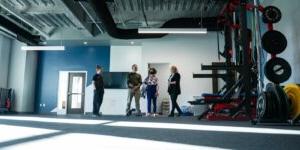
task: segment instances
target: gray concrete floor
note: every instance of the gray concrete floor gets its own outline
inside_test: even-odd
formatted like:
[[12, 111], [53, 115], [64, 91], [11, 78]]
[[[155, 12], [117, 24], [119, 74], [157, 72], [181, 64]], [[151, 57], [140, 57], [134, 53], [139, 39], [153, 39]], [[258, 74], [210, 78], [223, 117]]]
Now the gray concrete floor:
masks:
[[87, 116], [80, 116], [76, 115], [60, 117], [56, 116], [26, 115], [0, 115], [0, 149], [49, 149], [66, 147], [69, 149], [78, 149], [87, 148], [92, 146], [107, 150], [120, 149], [136, 149], [140, 150], [151, 149], [155, 150], [160, 149], [164, 150], [169, 149], [187, 150], [202, 149], [286, 149], [300, 149], [300, 126], [290, 126], [285, 124], [261, 125], [254, 126], [249, 122], [217, 121], [199, 121], [193, 117], [177, 117], [173, 118], [163, 117], [135, 117], [113, 116], [103, 116], [100, 118], [94, 118]]

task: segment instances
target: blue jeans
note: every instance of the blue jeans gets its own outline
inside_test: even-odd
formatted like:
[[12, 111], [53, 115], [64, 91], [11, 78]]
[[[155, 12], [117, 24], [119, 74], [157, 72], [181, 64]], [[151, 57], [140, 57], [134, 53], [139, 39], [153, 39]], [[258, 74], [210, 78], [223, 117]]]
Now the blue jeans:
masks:
[[153, 103], [153, 113], [156, 113], [157, 107], [157, 99], [156, 92], [157, 94], [157, 89], [156, 85], [148, 85], [147, 88], [147, 109], [148, 113], [151, 113], [151, 105], [152, 107], [151, 103]]

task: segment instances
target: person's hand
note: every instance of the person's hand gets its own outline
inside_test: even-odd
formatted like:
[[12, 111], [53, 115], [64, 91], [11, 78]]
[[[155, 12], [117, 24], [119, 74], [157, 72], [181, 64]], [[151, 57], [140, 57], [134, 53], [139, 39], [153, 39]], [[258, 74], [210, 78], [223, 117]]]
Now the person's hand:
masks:
[[134, 86], [130, 83], [129, 82], [128, 87], [132, 88]]
[[133, 86], [133, 91], [135, 91], [139, 90], [140, 86], [135, 86], [134, 88]]
[[157, 93], [156, 91], [155, 96], [158, 97], [159, 95], [158, 91]]

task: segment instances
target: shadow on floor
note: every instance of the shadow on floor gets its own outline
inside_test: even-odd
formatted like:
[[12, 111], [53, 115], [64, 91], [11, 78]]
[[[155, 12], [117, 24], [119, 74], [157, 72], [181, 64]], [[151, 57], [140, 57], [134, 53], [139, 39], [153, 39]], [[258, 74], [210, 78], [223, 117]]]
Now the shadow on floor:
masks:
[[[298, 143], [300, 139], [300, 135], [263, 134], [253, 133], [228, 132], [216, 131], [174, 129], [170, 129], [152, 128], [140, 128], [116, 126], [108, 126], [108, 124], [125, 121], [133, 122], [158, 123], [180, 124], [193, 125], [208, 125], [236, 127], [251, 127], [250, 122], [217, 122], [199, 121], [192, 117], [169, 118], [165, 117], [151, 118], [142, 117], [138, 118], [137, 117], [109, 116], [104, 116], [100, 119], [96, 119], [85, 116], [71, 116], [63, 117], [30, 115], [29, 117], [35, 117], [69, 119], [104, 120], [109, 120], [107, 122], [96, 124], [78, 124], [46, 122], [26, 121], [19, 120], [1, 119], [0, 117], [0, 125], [5, 125], [25, 127], [56, 130], [59, 132], [13, 140], [0, 143], [0, 149], [9, 146], [42, 139], [45, 139], [69, 133], [80, 133], [98, 135], [103, 135], [137, 139], [141, 139], [174, 143], [215, 147], [230, 149], [298, 149]], [[300, 126], [295, 127], [281, 126], [277, 126], [274, 128], [282, 129], [286, 129], [298, 131]], [[259, 127], [265, 127], [264, 125]]]

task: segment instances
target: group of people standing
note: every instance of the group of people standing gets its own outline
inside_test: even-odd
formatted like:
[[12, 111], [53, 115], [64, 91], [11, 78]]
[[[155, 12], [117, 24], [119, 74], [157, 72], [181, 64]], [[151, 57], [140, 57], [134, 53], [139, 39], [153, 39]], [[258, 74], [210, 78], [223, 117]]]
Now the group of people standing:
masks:
[[[128, 94], [126, 112], [126, 116], [132, 115], [131, 104], [134, 97], [135, 102], [135, 106], [136, 116], [142, 116], [140, 108], [140, 98], [144, 95], [147, 99], [147, 112], [146, 116], [151, 116], [149, 115], [156, 116], [157, 114], [157, 99], [159, 95], [159, 91], [158, 78], [156, 77], [157, 71], [155, 68], [149, 68], [148, 72], [148, 76], [142, 81], [142, 76], [138, 72], [138, 67], [135, 63], [132, 67], [132, 72], [129, 73], [127, 79], [128, 90]], [[180, 79], [181, 77], [178, 71], [176, 66], [171, 66], [171, 74], [168, 80], [168, 92], [170, 96], [172, 107], [169, 117], [174, 117], [175, 108], [177, 110], [179, 117], [182, 113], [182, 112], [177, 102], [178, 95], [182, 94], [181, 93], [180, 84]], [[103, 78], [101, 74], [102, 68], [97, 65], [96, 69], [96, 73], [93, 78], [94, 91], [93, 112], [93, 116], [100, 116], [99, 110], [103, 100], [104, 90]]]

